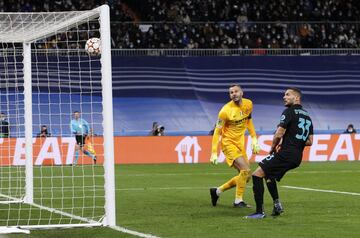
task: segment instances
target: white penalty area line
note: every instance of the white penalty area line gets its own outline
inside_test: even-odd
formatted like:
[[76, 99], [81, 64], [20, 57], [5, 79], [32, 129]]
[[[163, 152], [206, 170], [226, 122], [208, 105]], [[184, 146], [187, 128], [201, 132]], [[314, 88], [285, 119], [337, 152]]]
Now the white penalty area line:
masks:
[[333, 190], [316, 189], [312, 188], [299, 187], [293, 186], [284, 186], [286, 185], [280, 187], [291, 189], [301, 190], [308, 191], [322, 192], [327, 193], [343, 194], [347, 195], [360, 196], [360, 193], [350, 192], [339, 191]]
[[[220, 175], [226, 175], [230, 174], [230, 169], [229, 172], [214, 172], [196, 173], [198, 172], [192, 173], [149, 173], [129, 174], [122, 174], [119, 176], [132, 177], [138, 177], [157, 176], [186, 176], [197, 175], [201, 176], [206, 175], [215, 175], [213, 176]], [[327, 174], [333, 171], [325, 170], [315, 170], [313, 171], [289, 171], [289, 174]], [[338, 170], [340, 171], [336, 171], [336, 173], [360, 173], [360, 170]]]
[[[118, 191], [137, 191], [156, 190], [206, 190], [210, 188], [211, 187], [139, 187], [137, 188], [119, 188], [115, 190]], [[328, 193], [343, 194], [347, 195], [360, 196], [360, 193], [350, 192], [341, 191], [331, 190], [318, 189], [301, 187], [283, 185], [279, 187], [290, 189], [300, 190], [309, 191], [321, 192]], [[247, 188], [252, 188], [248, 184]]]
[[120, 226], [111, 226], [110, 228], [120, 232], [133, 235], [138, 237], [149, 238], [160, 238], [160, 237], [149, 234], [143, 233], [136, 231], [131, 230]]
[[120, 188], [115, 190], [118, 191], [137, 191], [154, 190], [197, 190], [210, 189], [210, 187], [140, 187], [138, 188]]

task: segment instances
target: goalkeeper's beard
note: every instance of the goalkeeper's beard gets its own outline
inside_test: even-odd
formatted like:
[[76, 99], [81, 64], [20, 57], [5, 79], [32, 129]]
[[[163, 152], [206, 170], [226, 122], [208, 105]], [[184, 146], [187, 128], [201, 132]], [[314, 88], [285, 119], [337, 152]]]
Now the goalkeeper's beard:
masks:
[[241, 104], [242, 100], [242, 98], [241, 97], [235, 98], [237, 97], [233, 97], [232, 100], [233, 102], [239, 105]]

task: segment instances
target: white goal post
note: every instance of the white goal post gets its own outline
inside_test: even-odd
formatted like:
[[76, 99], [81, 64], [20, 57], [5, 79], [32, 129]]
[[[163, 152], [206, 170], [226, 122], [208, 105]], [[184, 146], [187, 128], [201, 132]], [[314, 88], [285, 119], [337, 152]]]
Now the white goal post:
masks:
[[[116, 226], [114, 158], [111, 55], [110, 21], [109, 6], [103, 5], [95, 9], [84, 11], [25, 13], [0, 13], [0, 175], [0, 234], [6, 228], [5, 232], [13, 232], [14, 228], [33, 229], [67, 227]], [[101, 38], [101, 53], [97, 55], [90, 55], [85, 52], [85, 42], [92, 37]], [[84, 122], [73, 125], [73, 119]], [[45, 126], [47, 130], [45, 135], [41, 133]], [[78, 113], [80, 120], [73, 116]]]

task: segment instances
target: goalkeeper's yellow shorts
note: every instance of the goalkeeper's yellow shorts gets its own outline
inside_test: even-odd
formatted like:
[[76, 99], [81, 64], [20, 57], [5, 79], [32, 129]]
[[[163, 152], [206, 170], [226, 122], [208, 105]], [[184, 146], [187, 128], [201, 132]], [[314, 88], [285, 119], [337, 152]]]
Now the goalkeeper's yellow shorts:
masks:
[[222, 150], [224, 154], [226, 159], [226, 163], [227, 163], [229, 167], [232, 167], [235, 160], [241, 157], [249, 164], [249, 162], [246, 153], [245, 148], [240, 148], [233, 144], [229, 144], [227, 145], [222, 145]]

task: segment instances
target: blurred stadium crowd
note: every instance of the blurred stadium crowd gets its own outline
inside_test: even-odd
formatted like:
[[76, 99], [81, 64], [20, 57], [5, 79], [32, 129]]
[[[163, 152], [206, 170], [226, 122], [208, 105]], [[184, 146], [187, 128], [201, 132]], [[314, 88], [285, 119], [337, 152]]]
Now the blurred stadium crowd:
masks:
[[88, 10], [107, 2], [111, 8], [112, 34], [112, 43], [114, 48], [174, 48], [178, 49], [207, 48], [215, 49], [262, 48], [356, 48], [360, 47], [360, 36], [359, 24], [355, 22], [360, 20], [360, 1], [354, 0], [237, 0], [186, 0], [178, 1], [156, 0], [104, 0], [100, 1], [90, 0], [78, 1], [74, 0], [36, 1], [16, 0], [8, 3], [1, 1], [0, 6], [1, 11], [52, 11], [75, 10]]
[[142, 0], [124, 0], [128, 5], [137, 10], [140, 14], [142, 21], [170, 21], [183, 22], [187, 23], [197, 21], [233, 21], [237, 22], [254, 21], [325, 21], [359, 20], [359, 3], [355, 0], [261, 0], [188, 0], [176, 1], [154, 0], [140, 1]]
[[357, 48], [360, 46], [360, 41], [358, 37], [360, 32], [357, 25], [341, 23], [240, 23], [228, 23], [223, 22], [219, 23], [189, 24], [167, 23], [161, 23], [148, 25], [128, 24], [120, 24], [113, 35], [114, 44], [116, 48], [175, 48], [177, 49], [186, 48], [190, 49], [195, 48], [225, 49], [252, 48]]

